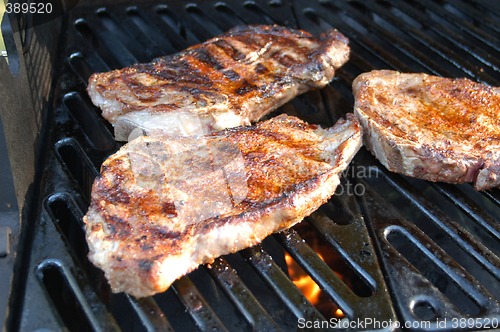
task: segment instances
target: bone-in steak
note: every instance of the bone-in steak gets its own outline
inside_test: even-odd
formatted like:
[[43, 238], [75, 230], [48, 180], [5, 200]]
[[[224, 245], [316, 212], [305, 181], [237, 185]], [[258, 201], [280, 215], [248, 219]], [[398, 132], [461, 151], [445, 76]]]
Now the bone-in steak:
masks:
[[326, 129], [306, 123], [294, 117], [282, 115], [254, 126], [238, 127], [200, 137], [142, 136], [128, 143], [103, 163], [100, 176], [94, 182], [90, 207], [85, 217], [86, 233], [90, 251], [89, 258], [97, 266], [103, 270], [114, 292], [124, 291], [138, 297], [148, 296], [166, 290], [176, 279], [193, 270], [200, 264], [212, 262], [218, 256], [235, 252], [259, 243], [270, 234], [290, 227], [314, 211], [332, 196], [339, 182], [339, 176], [361, 146], [361, 130], [353, 115], [348, 113], [347, 120], [340, 119], [334, 127]]
[[457, 79], [445, 78], [423, 74], [407, 74], [385, 70], [381, 70], [362, 74], [355, 79], [353, 86], [355, 97], [355, 112], [364, 130], [364, 143], [384, 166], [392, 171], [427, 180], [454, 183], [473, 182], [477, 191], [500, 186], [500, 89], [482, 84], [463, 78]]
[[256, 25], [235, 28], [226, 33], [173, 55], [158, 58], [149, 63], [138, 64], [122, 69], [92, 75], [89, 80], [88, 92], [94, 104], [101, 108], [103, 117], [114, 125], [116, 140], [125, 141], [145, 133], [163, 131], [171, 135], [185, 135], [202, 134], [254, 122], [299, 94], [313, 88], [323, 87], [333, 78], [335, 70], [345, 63], [349, 56], [348, 39], [336, 30], [327, 31], [317, 38], [304, 31], [277, 26]]

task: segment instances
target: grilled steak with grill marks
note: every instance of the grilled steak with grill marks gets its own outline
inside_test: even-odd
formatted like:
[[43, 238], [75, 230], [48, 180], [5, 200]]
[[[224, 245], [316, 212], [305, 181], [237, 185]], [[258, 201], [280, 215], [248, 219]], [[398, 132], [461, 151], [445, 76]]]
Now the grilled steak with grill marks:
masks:
[[347, 120], [340, 120], [333, 128], [323, 129], [315, 125], [310, 125], [294, 117], [282, 115], [254, 126], [238, 127], [199, 137], [143, 136], [128, 143], [103, 163], [100, 176], [94, 182], [90, 207], [84, 219], [90, 252], [89, 257], [94, 264], [103, 270], [114, 292], [124, 291], [138, 297], [149, 296], [167, 289], [176, 279], [193, 270], [200, 264], [212, 262], [218, 256], [235, 252], [259, 243], [270, 234], [290, 227], [314, 211], [332, 196], [339, 182], [339, 176], [361, 146], [361, 130], [353, 115], [348, 113]]
[[454, 183], [473, 182], [476, 191], [500, 186], [500, 89], [471, 81], [467, 79], [452, 79], [420, 74], [405, 74], [393, 71], [384, 70], [370, 72], [358, 76], [353, 83], [355, 98], [355, 113], [364, 129], [364, 143], [380, 161], [385, 166], [392, 171], [427, 180]]
[[256, 25], [233, 28], [228, 32], [176, 54], [155, 59], [150, 63], [138, 64], [119, 70], [94, 74], [89, 79], [88, 92], [94, 104], [102, 109], [102, 116], [114, 125], [116, 139], [122, 141], [143, 134], [160, 131], [173, 135], [184, 135], [203, 134], [231, 127], [250, 124], [298, 95], [312, 88], [324, 87], [333, 77], [335, 70], [345, 63], [349, 56], [348, 39], [336, 30], [325, 32], [318, 39], [304, 31], [277, 26]]

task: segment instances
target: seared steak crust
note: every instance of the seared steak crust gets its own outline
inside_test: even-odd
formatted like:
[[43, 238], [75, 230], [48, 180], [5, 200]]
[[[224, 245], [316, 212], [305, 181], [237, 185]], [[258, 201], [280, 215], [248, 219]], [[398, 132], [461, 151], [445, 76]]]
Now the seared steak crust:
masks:
[[386, 70], [381, 70], [362, 74], [355, 79], [353, 86], [355, 97], [355, 112], [364, 130], [364, 143], [384, 166], [392, 171], [427, 180], [454, 183], [473, 182], [476, 190], [483, 190], [500, 186], [500, 88], [485, 85], [463, 78], [455, 79], [432, 76], [424, 74], [407, 74]]
[[144, 133], [163, 131], [172, 135], [186, 135], [201, 134], [254, 122], [294, 97], [312, 88], [324, 87], [333, 77], [335, 70], [345, 63], [349, 56], [348, 39], [336, 30], [325, 32], [318, 39], [304, 31], [277, 26], [258, 25], [235, 28], [224, 34], [175, 54], [155, 59], [150, 63], [138, 64], [122, 69], [92, 75], [89, 80], [88, 92], [94, 104], [102, 109], [102, 115], [114, 125], [116, 140], [128, 140], [130, 133], [134, 137]]
[[123, 291], [138, 297], [148, 296], [166, 290], [176, 279], [193, 270], [200, 264], [212, 262], [216, 257], [243, 249], [259, 243], [270, 234], [290, 227], [314, 211], [332, 195], [339, 182], [339, 175], [361, 146], [361, 131], [353, 115], [348, 113], [347, 120], [340, 120], [333, 128], [323, 129], [290, 116], [282, 115], [254, 126], [233, 128], [206, 136], [176, 138], [143, 136], [128, 143], [103, 163], [100, 176], [94, 182], [90, 207], [84, 219], [90, 252], [89, 257], [94, 264], [104, 270], [113, 292]]

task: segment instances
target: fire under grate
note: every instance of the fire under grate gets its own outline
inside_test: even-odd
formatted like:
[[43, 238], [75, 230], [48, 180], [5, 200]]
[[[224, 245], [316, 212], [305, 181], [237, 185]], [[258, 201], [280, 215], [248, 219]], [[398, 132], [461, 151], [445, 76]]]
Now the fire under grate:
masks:
[[[283, 106], [280, 111], [299, 116], [309, 122], [330, 125], [339, 117], [352, 110], [351, 82], [361, 72], [383, 68], [468, 78], [499, 86], [499, 9], [486, 1], [274, 1], [199, 1], [187, 2], [90, 5], [77, 7], [68, 14], [63, 31], [57, 87], [46, 133], [46, 161], [40, 196], [40, 211], [29, 246], [31, 253], [25, 291], [11, 325], [16, 329], [26, 330], [66, 328], [71, 331], [166, 330], [266, 331], [299, 329], [313, 322], [342, 322], [347, 330], [400, 330], [389, 322], [397, 322], [408, 329], [447, 330], [457, 327], [473, 330], [498, 326], [500, 317], [500, 191], [496, 189], [477, 194], [469, 185], [434, 184], [389, 173], [363, 148], [347, 170], [336, 195], [316, 212], [296, 227], [268, 238], [260, 245], [220, 258], [180, 279], [165, 293], [138, 300], [123, 294], [112, 294], [101, 272], [88, 261], [82, 218], [88, 206], [91, 185], [103, 160], [118, 148], [109, 125], [91, 103], [85, 91], [87, 79], [93, 72], [110, 70], [175, 52], [242, 24], [277, 24], [301, 28], [316, 34], [335, 27], [351, 38], [352, 58], [337, 74], [337, 78], [326, 88], [303, 95]], [[291, 264], [319, 286], [321, 302], [313, 306], [292, 280]]]

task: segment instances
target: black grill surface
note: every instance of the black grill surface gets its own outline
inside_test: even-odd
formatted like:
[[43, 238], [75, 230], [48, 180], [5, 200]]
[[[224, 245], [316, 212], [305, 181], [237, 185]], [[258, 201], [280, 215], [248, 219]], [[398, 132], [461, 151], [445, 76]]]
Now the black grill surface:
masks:
[[[102, 273], [88, 261], [82, 219], [88, 206], [91, 185], [103, 160], [118, 148], [109, 125], [91, 103], [85, 91], [87, 79], [94, 72], [110, 70], [175, 52], [242, 24], [277, 24], [304, 29], [315, 34], [335, 27], [351, 39], [352, 57], [327, 88], [300, 96], [280, 109], [310, 122], [330, 125], [353, 108], [352, 81], [361, 72], [383, 68], [453, 77], [463, 77], [498, 86], [500, 61], [500, 9], [490, 1], [334, 1], [282, 0], [260, 1], [186, 1], [82, 4], [67, 13], [63, 25], [53, 103], [45, 130], [45, 153], [38, 214], [25, 249], [30, 251], [26, 278], [9, 326], [23, 331], [68, 329], [72, 331], [159, 330], [271, 331], [300, 329], [300, 322], [338, 322], [333, 312], [311, 304], [290, 280], [284, 259], [286, 251], [320, 287], [326, 300], [345, 314], [346, 330], [450, 330], [457, 327], [472, 331], [500, 325], [500, 193], [498, 189], [477, 193], [468, 185], [434, 184], [389, 173], [363, 148], [347, 171], [336, 196], [297, 227], [270, 237], [261, 245], [220, 258], [180, 279], [165, 293], [141, 300], [122, 294], [112, 294]], [[321, 241], [336, 263], [328, 264], [315, 253], [314, 241]]]

